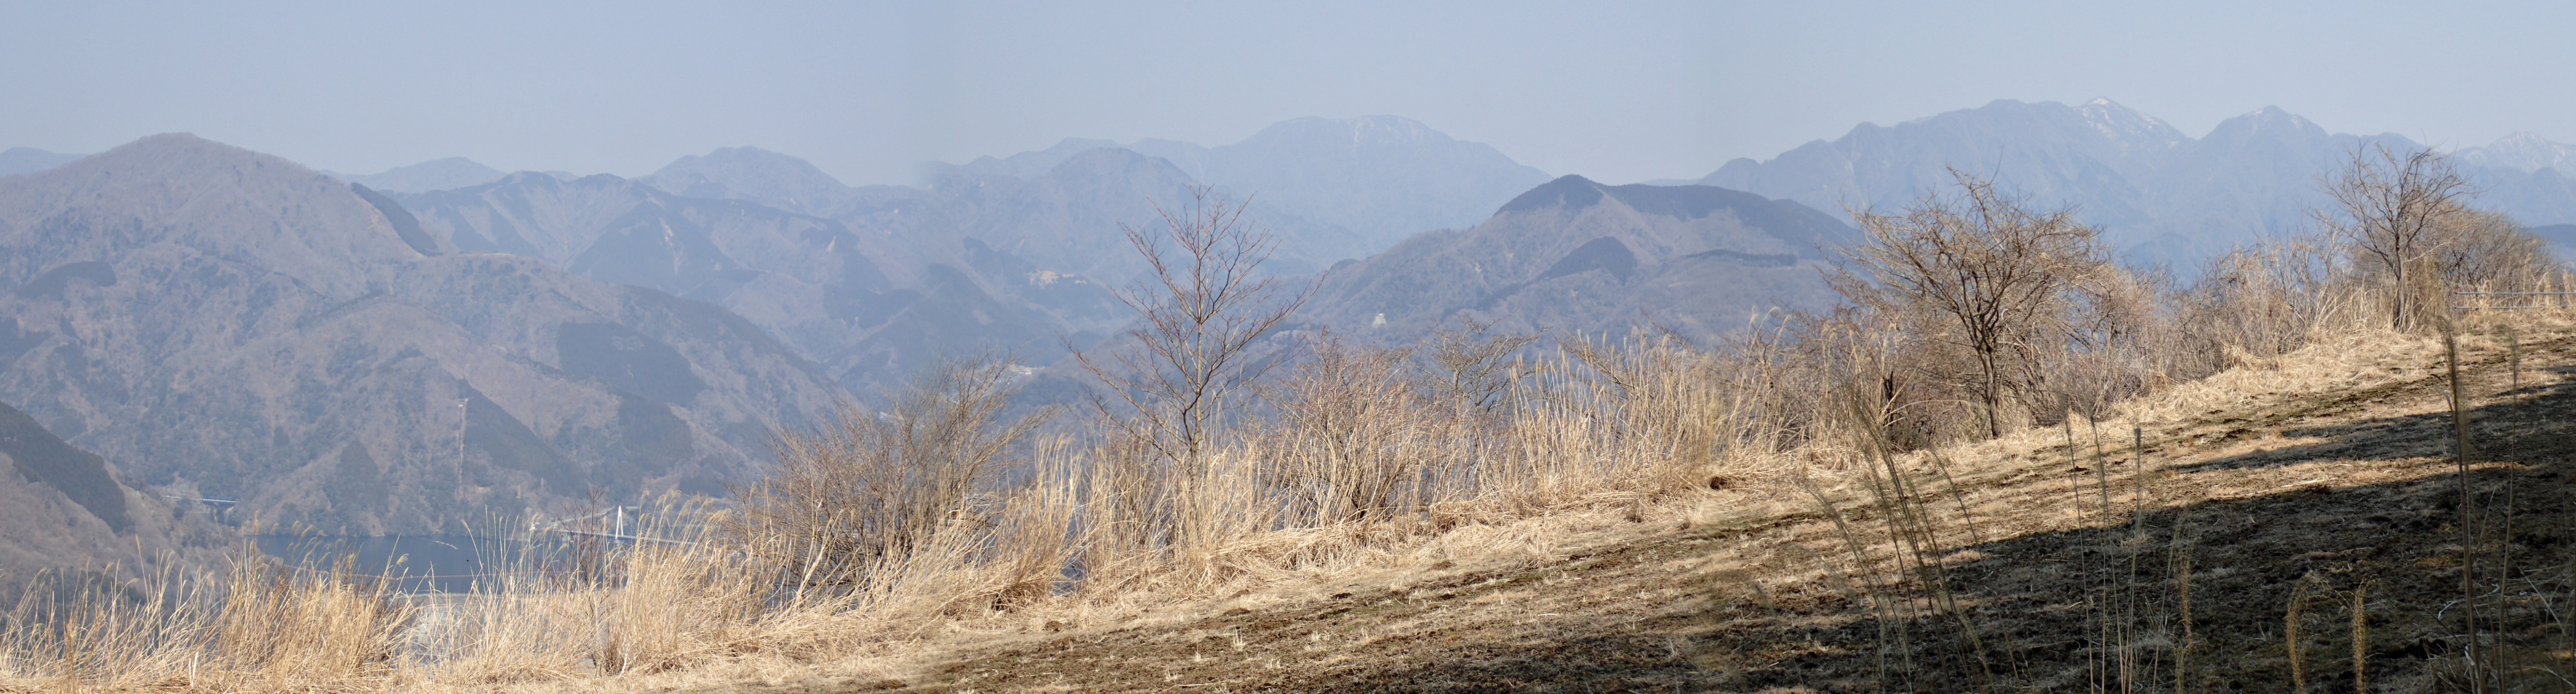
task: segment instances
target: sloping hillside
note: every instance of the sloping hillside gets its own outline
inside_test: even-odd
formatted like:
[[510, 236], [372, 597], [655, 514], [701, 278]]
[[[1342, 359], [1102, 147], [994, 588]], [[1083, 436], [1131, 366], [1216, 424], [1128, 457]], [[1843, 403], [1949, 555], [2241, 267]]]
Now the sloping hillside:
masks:
[[201, 560], [228, 535], [217, 530], [212, 517], [216, 510], [159, 490], [139, 490], [125, 484], [102, 457], [61, 440], [19, 409], [0, 402], [0, 529], [0, 603], [15, 604], [23, 589], [42, 572], [78, 572], [81, 576], [121, 580], [137, 578], [182, 555]]
[[746, 320], [718, 308], [653, 290], [591, 281], [530, 257], [461, 253], [388, 198], [276, 158], [183, 135], [162, 135], [38, 174], [0, 179], [0, 301], [0, 400], [18, 405], [46, 429], [104, 457], [139, 484], [187, 488], [234, 500], [266, 520], [367, 533], [430, 531], [490, 510], [509, 514], [676, 489], [713, 493], [758, 465], [767, 426], [811, 421], [841, 394], [815, 366]]
[[[724, 306], [772, 332], [850, 387], [863, 391], [910, 377], [911, 370], [950, 354], [1017, 349], [1025, 360], [1042, 365], [1061, 355], [1062, 335], [1087, 343], [1127, 318], [1093, 273], [1125, 278], [1139, 266], [1119, 226], [1153, 219], [1155, 203], [1172, 204], [1189, 183], [1166, 163], [1121, 150], [1101, 150], [1062, 163], [1053, 173], [1035, 178], [958, 178], [876, 207], [845, 209], [839, 219], [796, 213], [746, 200], [675, 195], [637, 180], [598, 175], [567, 182], [525, 172], [489, 185], [402, 197], [429, 234], [468, 252], [500, 252], [541, 258], [588, 279], [644, 286]], [[812, 169], [800, 160], [765, 153], [730, 151], [673, 165], [690, 176], [743, 174]], [[687, 188], [694, 194], [732, 194], [736, 189], [711, 183]]]
[[1850, 227], [1799, 203], [1707, 186], [1605, 186], [1579, 176], [1566, 176], [1521, 194], [1475, 228], [1421, 233], [1385, 252], [1335, 270], [1305, 310], [1309, 316], [1345, 332], [1399, 345], [1467, 319], [1506, 330], [1621, 335], [1630, 327], [1655, 327], [1702, 339], [1742, 327], [1750, 317], [1775, 308], [1814, 310], [1830, 306], [1834, 299], [1819, 270], [1835, 246], [1857, 235]]
[[[2465, 527], [2439, 341], [2386, 334], [2355, 335], [2150, 397], [2100, 424], [2023, 431], [1997, 441], [1896, 460], [1917, 495], [1889, 501], [1862, 487], [1861, 468], [1821, 455], [1805, 462], [1812, 488], [1787, 475], [1729, 483], [1694, 500], [1642, 513], [1543, 517], [1504, 527], [1463, 529], [1378, 560], [1376, 572], [1311, 578], [1212, 603], [1147, 604], [1080, 618], [997, 618], [961, 630], [909, 666], [807, 679], [774, 691], [1056, 691], [1616, 691], [2081, 691], [2097, 685], [2143, 691], [2289, 691], [2293, 674], [2284, 628], [2298, 624], [2303, 679], [2321, 691], [2352, 691], [2357, 651], [2371, 691], [2464, 690], [2470, 614], [2503, 691], [2559, 691], [2571, 668], [2568, 564], [2576, 555], [2568, 466], [2576, 463], [2576, 330], [2520, 317], [2519, 351], [2491, 331], [2464, 339], [2464, 386], [2476, 463]], [[1891, 517], [1930, 528], [1920, 547], [1891, 544]], [[2474, 601], [2463, 600], [2462, 567], [2472, 559]]]

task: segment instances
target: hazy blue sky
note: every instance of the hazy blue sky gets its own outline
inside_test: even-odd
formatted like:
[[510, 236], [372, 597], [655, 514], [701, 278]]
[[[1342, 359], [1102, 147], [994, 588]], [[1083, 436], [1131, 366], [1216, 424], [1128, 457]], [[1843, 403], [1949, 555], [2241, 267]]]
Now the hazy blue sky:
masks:
[[1734, 156], [1768, 157], [1808, 140], [1837, 137], [1858, 122], [1891, 123], [2004, 98], [2073, 102], [2104, 95], [2200, 135], [2222, 118], [2276, 104], [2338, 132], [2393, 132], [2447, 146], [2478, 145], [2518, 129], [2576, 141], [2576, 13], [2565, 4], [2232, 3], [1347, 3], [906, 4], [798, 3], [0, 3], [0, 145], [95, 152], [153, 132], [184, 131], [355, 174], [438, 157], [466, 156], [497, 167], [644, 174], [680, 155], [745, 144], [801, 155], [850, 183], [904, 182], [916, 160], [957, 160], [1045, 147], [1066, 136], [1231, 143], [1273, 122], [1297, 116], [1406, 115], [1553, 173], [1581, 173], [1611, 182], [1703, 175]]

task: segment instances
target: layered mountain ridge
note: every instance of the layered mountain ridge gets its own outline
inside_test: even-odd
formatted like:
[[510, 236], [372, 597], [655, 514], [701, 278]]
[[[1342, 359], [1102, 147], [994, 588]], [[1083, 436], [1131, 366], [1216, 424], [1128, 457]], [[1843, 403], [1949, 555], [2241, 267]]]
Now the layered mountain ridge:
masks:
[[715, 493], [759, 464], [766, 426], [808, 420], [830, 409], [840, 393], [814, 365], [738, 316], [654, 290], [585, 280], [536, 258], [457, 252], [445, 239], [415, 238], [366, 191], [286, 161], [183, 135], [163, 134], [32, 176], [0, 180], [0, 286], [1, 402], [14, 403], [48, 431], [106, 457], [139, 483], [234, 499], [267, 520], [365, 532], [427, 532], [464, 523], [467, 510], [546, 510], [673, 489]]
[[38, 172], [77, 160], [86, 155], [57, 153], [28, 147], [15, 147], [5, 150], [0, 150], [0, 176]]
[[1709, 186], [1604, 185], [1570, 174], [1523, 193], [1475, 228], [1420, 233], [1384, 253], [1335, 271], [1320, 289], [1306, 313], [1341, 332], [1395, 344], [1410, 343], [1439, 330], [1474, 323], [1509, 332], [1550, 332], [1560, 339], [1583, 335], [1618, 337], [1638, 328], [1703, 340], [1727, 333], [1774, 309], [1817, 310], [1835, 301], [1820, 271], [1836, 247], [1853, 239], [1856, 232], [1836, 219], [1799, 203]]
[[[2253, 239], [2297, 232], [2313, 218], [2309, 211], [2325, 204], [2317, 182], [2346, 165], [2357, 149], [2382, 145], [2402, 153], [2424, 148], [2398, 135], [2333, 134], [2306, 119], [2271, 106], [2222, 122], [2201, 138], [2191, 138], [2148, 115], [2100, 98], [2077, 106], [2004, 100], [1887, 126], [1863, 123], [1833, 141], [1812, 141], [1769, 160], [1733, 160], [1697, 182], [1790, 199], [1821, 209], [1868, 208], [1892, 210], [1950, 184], [1950, 169], [1985, 177], [2043, 205], [2072, 204], [2134, 260], [2171, 263], [2181, 268]], [[2576, 190], [2559, 171], [2576, 149], [2525, 134], [2457, 152], [2454, 160], [2483, 191], [2476, 203], [2535, 225], [2576, 222]]]
[[474, 186], [498, 180], [507, 174], [464, 157], [450, 157], [397, 167], [373, 175], [356, 175], [325, 171], [324, 173], [378, 190], [397, 192], [416, 192]]
[[1070, 138], [1048, 149], [999, 159], [987, 157], [959, 166], [934, 166], [927, 177], [994, 175], [1028, 176], [1086, 151], [1105, 148], [1125, 149], [1167, 160], [1190, 178], [1251, 196], [1257, 211], [1282, 213], [1349, 230], [1359, 241], [1344, 257], [1362, 257], [1426, 230], [1472, 226], [1482, 221], [1498, 204], [1550, 178], [1543, 171], [1517, 163], [1487, 144], [1457, 140], [1416, 120], [1393, 116], [1365, 116], [1351, 119], [1299, 118], [1274, 124], [1237, 143], [1212, 147], [1170, 140], [1148, 139], [1122, 145], [1113, 141]]

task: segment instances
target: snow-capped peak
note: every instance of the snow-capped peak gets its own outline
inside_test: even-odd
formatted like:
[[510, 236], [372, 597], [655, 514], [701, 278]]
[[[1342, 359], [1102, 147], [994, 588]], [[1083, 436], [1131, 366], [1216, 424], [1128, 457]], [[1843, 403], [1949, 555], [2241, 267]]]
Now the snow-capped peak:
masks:
[[2518, 169], [2528, 172], [2551, 167], [2564, 172], [2576, 172], [2576, 145], [2554, 142], [2536, 133], [2525, 131], [2509, 134], [2486, 146], [2463, 149], [2455, 155], [2461, 160], [2474, 165]]
[[2189, 139], [2164, 122], [2114, 102], [2105, 97], [2098, 97], [2084, 103], [2076, 109], [2085, 121], [2104, 136], [2129, 148], [2151, 148], [2170, 147]]

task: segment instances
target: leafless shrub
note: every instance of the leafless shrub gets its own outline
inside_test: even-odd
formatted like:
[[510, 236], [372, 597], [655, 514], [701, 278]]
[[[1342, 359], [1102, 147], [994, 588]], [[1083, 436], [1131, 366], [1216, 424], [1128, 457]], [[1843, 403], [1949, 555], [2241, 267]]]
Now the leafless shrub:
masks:
[[2345, 280], [2338, 251], [2330, 240], [2317, 237], [2293, 237], [2241, 248], [2204, 264], [2199, 281], [2171, 299], [2177, 328], [2172, 357], [2177, 378], [2196, 379], [2253, 359], [2271, 359], [2306, 345], [2311, 335], [2330, 326], [2358, 318], [2350, 299], [2354, 287]]
[[2345, 246], [2358, 280], [2382, 293], [2390, 327], [2410, 331], [2442, 319], [2449, 309], [2451, 292], [2536, 285], [2556, 265], [2547, 253], [2546, 244], [2503, 215], [2467, 206], [2475, 191], [2439, 151], [2421, 150], [2400, 154], [2382, 145], [2354, 149], [2345, 170], [2323, 184], [2335, 207], [2315, 212], [2315, 217]]
[[2427, 264], [2441, 277], [2444, 288], [2455, 291], [2533, 287], [2541, 283], [2556, 266], [2544, 240], [2532, 235], [2509, 217], [2492, 211], [2468, 210], [2450, 218], [2450, 226], [2444, 228], [2442, 243], [2427, 254]]
[[1528, 365], [1512, 357], [1541, 338], [1539, 333], [1493, 333], [1491, 325], [1469, 319], [1462, 326], [1446, 328], [1435, 333], [1427, 342], [1428, 359], [1438, 370], [1437, 378], [1431, 381], [1433, 388], [1462, 404], [1487, 415], [1502, 414], [1510, 408], [1516, 387], [1527, 373]]
[[1270, 484], [1298, 506], [1297, 516], [1315, 524], [1366, 520], [1425, 503], [1422, 477], [1427, 470], [1428, 399], [1413, 389], [1405, 350], [1352, 346], [1327, 332], [1312, 339], [1311, 356], [1298, 365], [1277, 390], [1278, 427], [1267, 452], [1279, 462], [1268, 465]]
[[815, 431], [780, 431], [773, 439], [780, 466], [766, 481], [740, 491], [741, 509], [734, 532], [811, 581], [848, 582], [870, 567], [901, 561], [944, 525], [968, 513], [967, 501], [1015, 459], [1014, 447], [1047, 417], [1045, 413], [1005, 421], [1000, 414], [1012, 392], [1009, 365], [993, 358], [971, 358], [944, 364], [917, 382], [881, 414], [846, 405], [826, 428]]
[[1845, 251], [1851, 263], [1830, 278], [1834, 287], [1852, 303], [1886, 313], [1937, 316], [1938, 324], [1922, 337], [1959, 347], [1973, 362], [1974, 376], [1963, 385], [1981, 405], [1988, 436], [2002, 435], [2005, 399], [2031, 385], [2036, 359], [2055, 345], [2054, 334], [2063, 330], [2075, 288], [2109, 268], [2096, 231], [2076, 221], [2072, 209], [2038, 211], [1996, 189], [1993, 183], [1953, 170], [1959, 193], [1951, 198], [1927, 196], [1894, 216], [1861, 209], [1853, 214], [1861, 226], [1864, 242]]
[[2146, 393], [2169, 380], [2173, 321], [2165, 301], [2170, 292], [2164, 275], [2107, 266], [2095, 270], [2074, 293], [2074, 302], [2068, 311], [2062, 346], [2033, 360], [2038, 388], [2060, 395], [2064, 411], [2079, 413], [2089, 420], [2100, 421], [2117, 402]]

